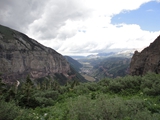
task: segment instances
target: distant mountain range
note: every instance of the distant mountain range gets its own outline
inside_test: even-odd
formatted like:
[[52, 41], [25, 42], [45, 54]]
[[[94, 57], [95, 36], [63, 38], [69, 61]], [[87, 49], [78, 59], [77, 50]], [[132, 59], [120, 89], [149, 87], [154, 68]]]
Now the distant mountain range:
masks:
[[115, 52], [107, 52], [101, 53], [93, 54], [86, 56], [69, 56], [76, 60], [81, 59], [88, 59], [86, 58], [90, 59], [95, 58], [100, 58], [115, 57], [124, 57], [131, 58], [133, 56], [134, 52], [135, 51], [138, 49], [130, 49], [126, 50], [123, 50]]
[[[89, 76], [86, 78], [92, 77], [92, 79], [99, 80], [100, 80], [106, 77], [113, 78], [118, 77], [122, 77], [128, 74], [129, 72], [129, 67], [131, 58], [125, 57], [105, 57], [91, 58], [86, 57], [86, 58], [75, 60], [71, 60], [75, 62], [72, 62], [70, 61], [72, 65], [74, 68], [78, 68], [79, 72], [84, 76]], [[78, 64], [82, 64], [84, 66], [82, 66]], [[75, 64], [72, 64], [73, 63]]]
[[118, 57], [108, 57], [110, 58], [106, 58], [100, 61], [98, 64], [94, 65], [93, 70], [93, 75], [99, 79], [102, 79], [106, 77], [113, 78], [118, 77], [122, 77], [128, 74], [129, 67], [130, 63], [130, 58]]
[[114, 57], [126, 57], [131, 58], [133, 55], [135, 50], [136, 52], [136, 49], [135, 49], [131, 49], [127, 50], [122, 50], [118, 52], [113, 52], [103, 53], [99, 53], [95, 55], [88, 55], [87, 58], [101, 58]]

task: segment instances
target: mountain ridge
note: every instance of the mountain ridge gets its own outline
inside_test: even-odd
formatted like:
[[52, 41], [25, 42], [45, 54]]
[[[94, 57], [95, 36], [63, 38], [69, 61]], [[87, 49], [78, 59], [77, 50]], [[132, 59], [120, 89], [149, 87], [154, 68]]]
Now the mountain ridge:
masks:
[[130, 74], [133, 75], [143, 75], [147, 73], [148, 72], [160, 73], [160, 48], [159, 50], [160, 46], [160, 36], [158, 36], [148, 47], [144, 48], [141, 52], [135, 51], [135, 52], [131, 60], [130, 67]]
[[64, 56], [65, 58], [69, 63], [76, 71], [80, 71], [80, 67], [81, 68], [84, 66], [76, 60], [69, 56]]
[[54, 79], [56, 77], [55, 74], [61, 74], [65, 76], [66, 77], [66, 81], [64, 82], [67, 82], [67, 80], [71, 79], [71, 76], [74, 77], [76, 73], [73, 72], [69, 64], [63, 56], [54, 50], [50, 48], [46, 47], [39, 43], [35, 40], [31, 38], [30, 38], [26, 35], [10, 28], [0, 25], [0, 71], [2, 75], [2, 79], [6, 82], [14, 82], [18, 79], [25, 79], [28, 74], [32, 79], [37, 79], [45, 77], [50, 76]]

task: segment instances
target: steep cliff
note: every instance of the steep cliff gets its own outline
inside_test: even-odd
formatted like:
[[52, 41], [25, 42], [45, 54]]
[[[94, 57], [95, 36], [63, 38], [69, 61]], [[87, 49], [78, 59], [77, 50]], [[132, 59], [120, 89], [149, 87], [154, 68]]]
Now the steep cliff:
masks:
[[30, 75], [31, 78], [34, 79], [42, 78], [48, 76], [56, 77], [55, 74], [57, 75], [58, 74], [63, 75], [66, 79], [71, 78], [73, 78], [69, 76], [76, 76], [74, 72], [72, 71], [70, 66], [63, 56], [52, 49], [44, 46], [39, 43], [36, 41], [30, 38], [24, 34], [6, 27], [0, 25], [0, 72], [2, 75], [2, 79], [6, 82], [14, 82], [14, 81], [26, 78], [27, 75]]
[[143, 75], [148, 72], [151, 72], [160, 73], [160, 36], [158, 36], [156, 40], [152, 43], [151, 43], [149, 47], [146, 48], [139, 53], [140, 52], [136, 51], [135, 52], [131, 60], [130, 67], [130, 74], [133, 75]]

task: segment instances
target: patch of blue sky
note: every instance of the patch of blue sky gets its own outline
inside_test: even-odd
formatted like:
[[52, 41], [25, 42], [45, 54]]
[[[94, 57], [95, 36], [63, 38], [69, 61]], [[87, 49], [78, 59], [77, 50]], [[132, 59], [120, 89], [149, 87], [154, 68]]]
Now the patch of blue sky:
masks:
[[151, 1], [153, 2], [149, 2], [145, 4], [141, 5], [139, 9], [130, 11], [122, 12], [121, 13], [116, 15], [112, 17], [111, 23], [114, 24], [119, 24], [123, 23], [128, 24], [136, 24], [140, 26], [142, 30], [153, 31], [160, 31], [160, 2], [159, 2]]

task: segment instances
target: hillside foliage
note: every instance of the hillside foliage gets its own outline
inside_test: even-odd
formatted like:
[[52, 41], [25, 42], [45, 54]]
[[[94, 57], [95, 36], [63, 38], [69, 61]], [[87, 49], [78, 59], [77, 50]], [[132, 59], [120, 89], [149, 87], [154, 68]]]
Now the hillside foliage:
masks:
[[114, 78], [106, 78], [98, 82], [79, 83], [79, 82], [75, 80], [67, 83], [65, 86], [61, 86], [55, 81], [50, 81], [38, 83], [34, 83], [28, 76], [25, 82], [21, 83], [17, 88], [15, 84], [11, 86], [4, 84], [0, 79], [0, 119], [5, 120], [68, 120], [160, 120], [160, 74], [149, 73], [144, 76], [129, 76]]

